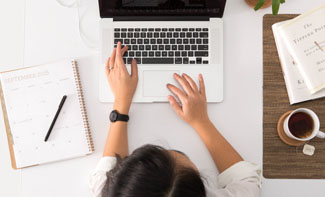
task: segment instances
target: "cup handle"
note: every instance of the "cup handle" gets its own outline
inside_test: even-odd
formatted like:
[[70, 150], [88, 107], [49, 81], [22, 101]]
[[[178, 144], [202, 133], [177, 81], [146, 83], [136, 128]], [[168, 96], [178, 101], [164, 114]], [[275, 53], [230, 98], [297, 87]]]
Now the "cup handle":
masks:
[[325, 133], [321, 131], [320, 131], [315, 135], [319, 138], [323, 138], [324, 140], [325, 136]]

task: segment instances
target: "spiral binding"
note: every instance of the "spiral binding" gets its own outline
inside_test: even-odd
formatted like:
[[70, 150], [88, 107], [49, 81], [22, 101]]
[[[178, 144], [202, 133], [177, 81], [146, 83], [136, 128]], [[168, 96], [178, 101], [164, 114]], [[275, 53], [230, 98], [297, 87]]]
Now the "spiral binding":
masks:
[[77, 89], [79, 102], [82, 114], [84, 126], [86, 133], [88, 148], [90, 152], [94, 152], [94, 145], [91, 134], [89, 123], [86, 110], [82, 88], [81, 83], [79, 72], [78, 65], [77, 61], [72, 61], [73, 70], [75, 78]]

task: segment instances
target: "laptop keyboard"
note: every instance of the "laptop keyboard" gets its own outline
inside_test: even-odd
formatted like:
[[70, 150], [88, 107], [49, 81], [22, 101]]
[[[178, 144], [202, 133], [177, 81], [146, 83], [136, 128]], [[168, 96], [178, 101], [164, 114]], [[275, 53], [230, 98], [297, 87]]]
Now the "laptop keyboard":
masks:
[[209, 28], [114, 28], [114, 43], [116, 48], [117, 43], [121, 42], [123, 46], [127, 45], [128, 49], [123, 58], [125, 63], [130, 64], [133, 58], [136, 58], [138, 64], [209, 64]]

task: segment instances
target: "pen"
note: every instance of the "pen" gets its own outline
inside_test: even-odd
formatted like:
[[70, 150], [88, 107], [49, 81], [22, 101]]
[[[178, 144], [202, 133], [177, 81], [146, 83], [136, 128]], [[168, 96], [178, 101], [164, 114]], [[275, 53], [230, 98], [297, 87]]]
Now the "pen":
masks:
[[67, 97], [65, 94], [62, 98], [57, 111], [54, 117], [54, 119], [53, 119], [49, 129], [44, 140], [46, 142], [48, 139], [50, 135], [56, 121], [58, 117], [58, 115], [59, 115], [64, 103], [65, 103], [65, 101]]

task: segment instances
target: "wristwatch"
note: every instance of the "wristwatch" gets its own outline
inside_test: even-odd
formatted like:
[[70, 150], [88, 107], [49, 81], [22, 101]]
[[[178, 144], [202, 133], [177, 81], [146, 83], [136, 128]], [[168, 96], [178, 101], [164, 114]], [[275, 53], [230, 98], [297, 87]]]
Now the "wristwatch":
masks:
[[111, 122], [121, 121], [128, 122], [129, 118], [129, 116], [127, 115], [122, 114], [118, 113], [118, 112], [117, 110], [113, 110], [110, 114], [110, 118], [109, 116]]

